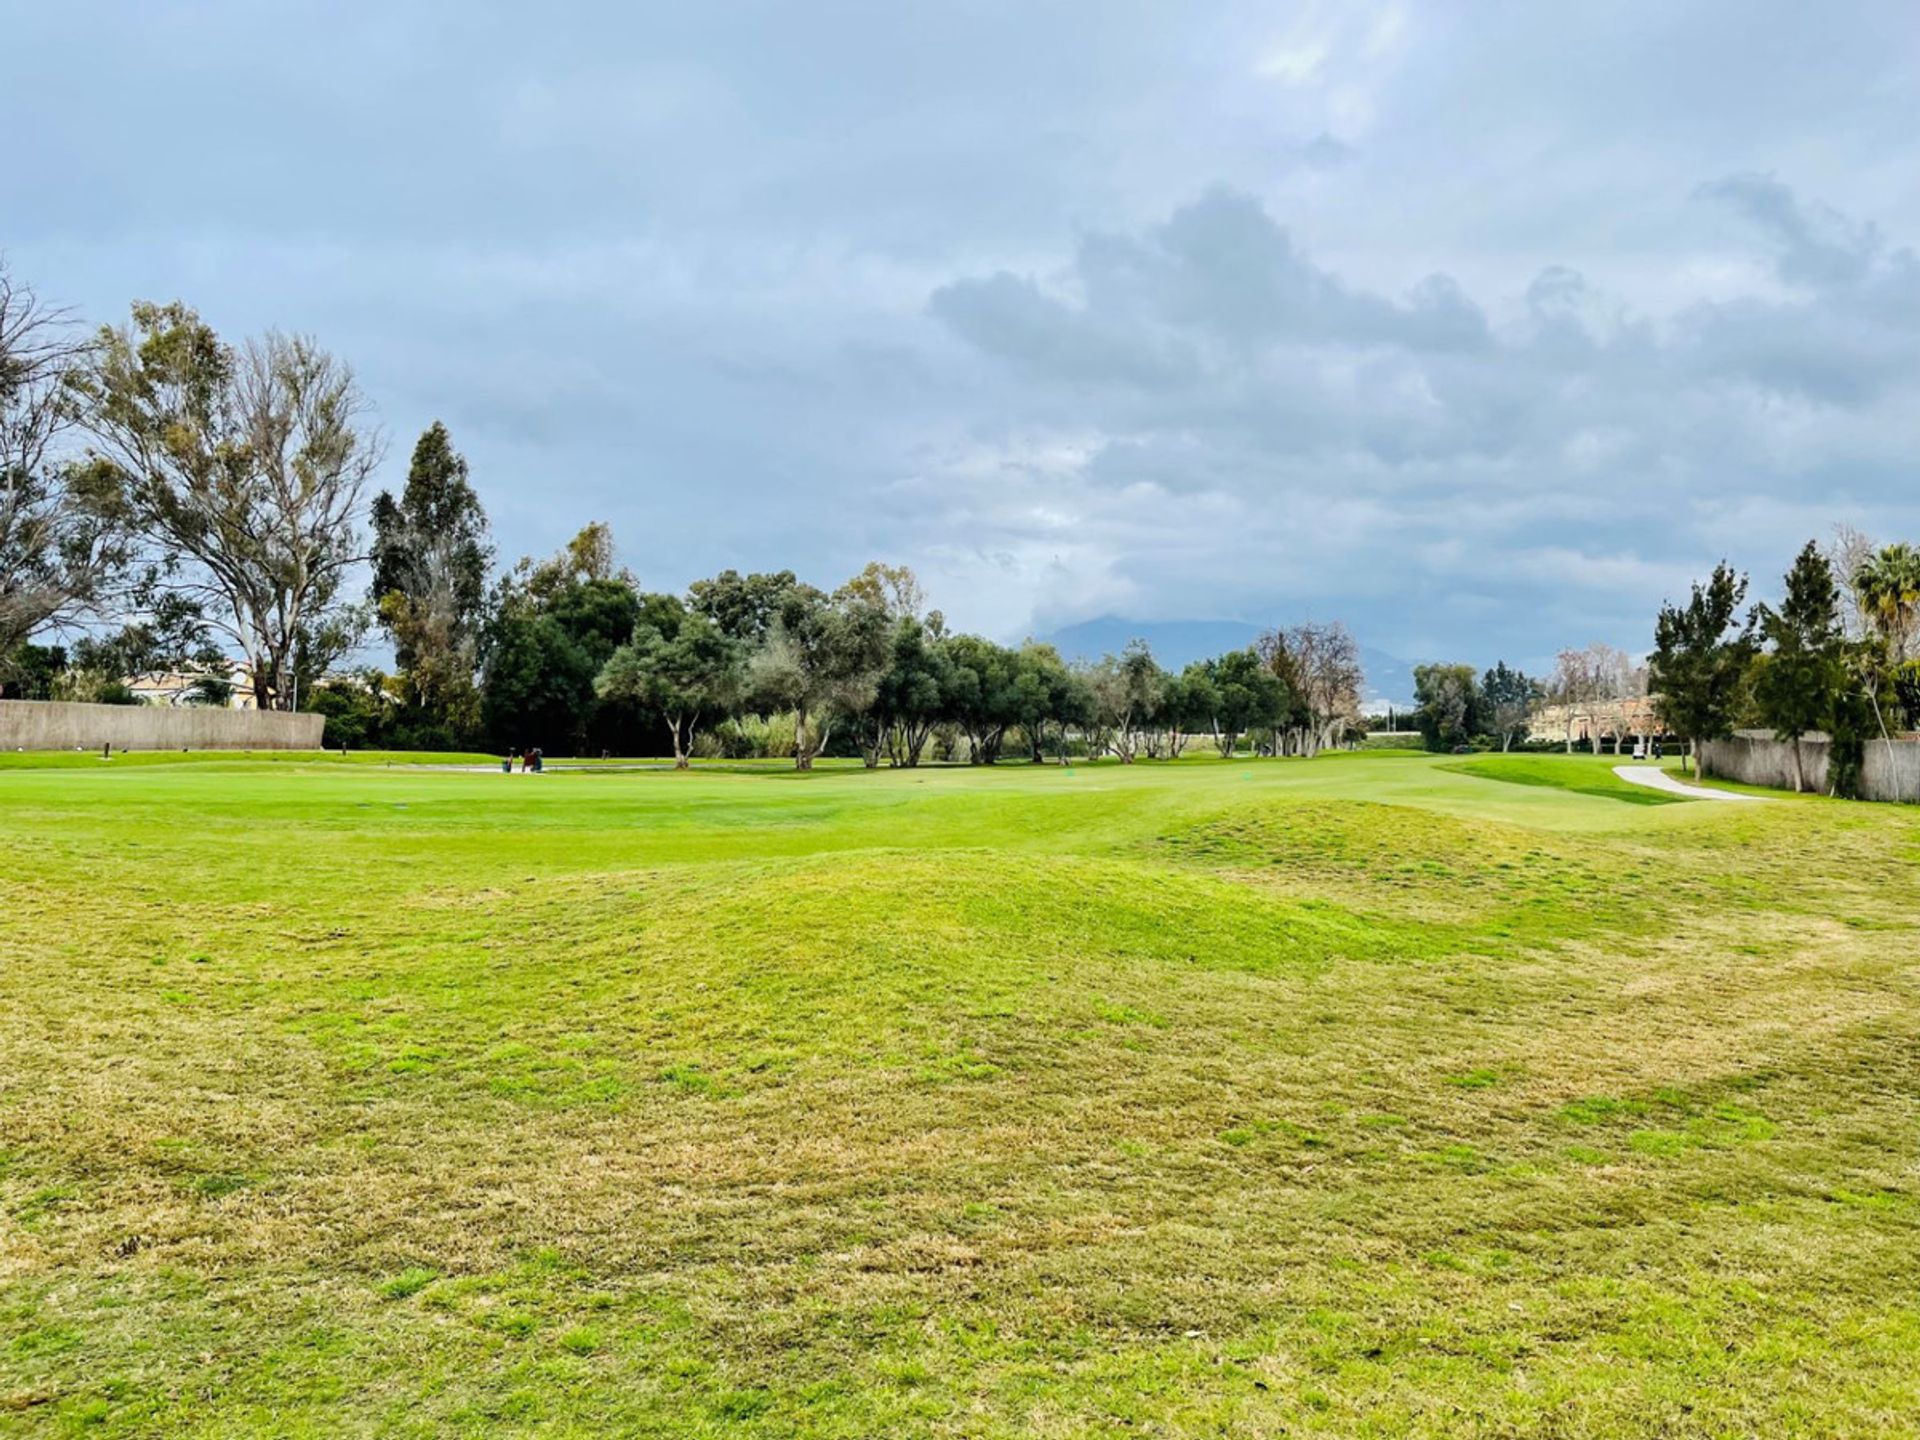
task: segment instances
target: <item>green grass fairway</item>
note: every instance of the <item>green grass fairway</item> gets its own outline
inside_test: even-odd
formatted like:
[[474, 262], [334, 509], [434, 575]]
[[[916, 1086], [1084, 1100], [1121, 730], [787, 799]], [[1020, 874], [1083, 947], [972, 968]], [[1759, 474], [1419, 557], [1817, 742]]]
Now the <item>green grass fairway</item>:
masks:
[[1608, 757], [1427, 758], [1363, 754], [1314, 760], [821, 773], [459, 773], [314, 760], [31, 764], [0, 756], [0, 1434], [142, 1436], [1877, 1436], [1920, 1429], [1920, 813], [1806, 798], [1740, 807], [1615, 794]]

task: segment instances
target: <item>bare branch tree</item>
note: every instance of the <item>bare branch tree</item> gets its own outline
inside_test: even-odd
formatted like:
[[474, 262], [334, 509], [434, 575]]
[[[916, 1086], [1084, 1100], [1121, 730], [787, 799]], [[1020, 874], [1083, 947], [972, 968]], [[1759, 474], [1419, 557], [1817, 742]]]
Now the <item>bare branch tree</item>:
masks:
[[1561, 710], [1567, 752], [1572, 752], [1576, 725], [1584, 719], [1591, 752], [1600, 755], [1604, 730], [1612, 728], [1615, 754], [1621, 753], [1624, 738], [1633, 725], [1647, 691], [1647, 669], [1622, 650], [1600, 641], [1579, 649], [1567, 649], [1558, 653], [1555, 670], [1548, 686], [1548, 701]]
[[0, 668], [31, 636], [78, 620], [100, 601], [126, 558], [115, 527], [66, 468], [60, 446], [79, 418], [80, 407], [74, 381], [87, 357], [87, 345], [63, 312], [45, 306], [0, 268]]
[[1849, 639], [1859, 640], [1871, 633], [1873, 626], [1872, 608], [1858, 583], [1859, 577], [1880, 547], [1869, 535], [1849, 524], [1841, 523], [1834, 526], [1829, 542], [1823, 549], [1841, 596], [1842, 624]]
[[1323, 748], [1338, 743], [1344, 730], [1358, 723], [1364, 677], [1358, 644], [1341, 621], [1324, 624], [1306, 623], [1266, 632], [1256, 642], [1255, 649], [1263, 664], [1286, 684], [1296, 701], [1295, 720], [1284, 739], [1276, 734], [1276, 751], [1311, 756]]

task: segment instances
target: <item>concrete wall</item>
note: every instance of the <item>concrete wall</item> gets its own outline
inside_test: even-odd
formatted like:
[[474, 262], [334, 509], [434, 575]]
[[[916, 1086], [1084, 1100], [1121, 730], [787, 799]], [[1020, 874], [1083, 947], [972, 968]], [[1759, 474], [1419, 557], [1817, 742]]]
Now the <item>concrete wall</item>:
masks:
[[[1700, 756], [1702, 773], [1754, 785], [1792, 790], [1794, 783], [1793, 744], [1773, 739], [1768, 732], [1745, 731], [1730, 739], [1702, 743]], [[1920, 739], [1896, 738], [1890, 747], [1878, 738], [1867, 742], [1862, 770], [1861, 791], [1863, 799], [1920, 802]], [[1807, 790], [1817, 793], [1828, 792], [1828, 739], [1823, 735], [1809, 735], [1800, 742]]]
[[0, 750], [98, 750], [108, 742], [117, 750], [317, 750], [321, 745], [325, 716], [186, 706], [116, 706], [67, 702], [0, 700]]

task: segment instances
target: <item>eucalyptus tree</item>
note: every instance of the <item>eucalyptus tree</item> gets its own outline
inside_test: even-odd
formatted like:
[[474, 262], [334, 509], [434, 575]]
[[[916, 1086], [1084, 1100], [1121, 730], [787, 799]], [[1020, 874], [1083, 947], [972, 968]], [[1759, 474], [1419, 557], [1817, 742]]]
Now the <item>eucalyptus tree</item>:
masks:
[[860, 600], [879, 607], [891, 618], [928, 619], [927, 598], [924, 588], [913, 570], [906, 565], [890, 565], [874, 560], [835, 591], [835, 600]]
[[298, 671], [322, 671], [352, 633], [343, 624], [343, 580], [362, 555], [357, 527], [363, 490], [382, 453], [367, 403], [348, 366], [307, 338], [273, 331], [230, 347], [188, 306], [135, 303], [130, 325], [101, 330], [84, 379], [91, 436], [89, 481], [145, 547], [158, 569], [161, 587], [203, 606], [208, 621], [245, 653], [261, 709], [292, 709], [297, 703]]

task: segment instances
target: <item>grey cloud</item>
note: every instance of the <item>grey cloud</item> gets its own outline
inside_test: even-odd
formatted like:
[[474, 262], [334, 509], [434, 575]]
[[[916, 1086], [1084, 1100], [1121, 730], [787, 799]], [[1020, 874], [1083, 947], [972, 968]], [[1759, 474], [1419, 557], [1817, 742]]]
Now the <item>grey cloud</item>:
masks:
[[[1391, 573], [1397, 593], [1460, 613], [1500, 611], [1502, 594], [1560, 626], [1672, 586], [1712, 538], [1718, 505], [1738, 506], [1761, 526], [1786, 524], [1815, 476], [1791, 439], [1808, 421], [1772, 403], [1783, 392], [1827, 415], [1831, 436], [1914, 436], [1912, 411], [1889, 403], [1915, 391], [1914, 334], [1901, 323], [1912, 267], [1874, 241], [1858, 267], [1825, 266], [1825, 287], [1814, 297], [1762, 297], [1687, 307], [1664, 323], [1634, 313], [1570, 266], [1547, 267], [1526, 284], [1515, 319], [1495, 329], [1482, 306], [1446, 277], [1428, 279], [1400, 302], [1345, 281], [1304, 254], [1259, 203], [1217, 190], [1134, 236], [1100, 235], [1080, 242], [1060, 284], [1076, 304], [1000, 276], [1023, 299], [1026, 328], [1002, 325], [981, 343], [981, 282], [957, 282], [936, 293], [933, 314], [996, 361], [1017, 364], [1029, 384], [1012, 404], [1027, 423], [1090, 425], [1099, 438], [1077, 478], [1088, 509], [1118, 506], [1100, 496], [1159, 494], [1233, 502], [1230, 530], [1201, 529], [1211, 561], [1193, 566], [1220, 609], [1256, 615], [1260, 593], [1342, 595]], [[1192, 540], [1168, 535], [1114, 561], [1126, 577], [1175, 567]], [[1201, 367], [1172, 390], [1136, 379], [1175, 347]], [[1367, 527], [1344, 530], [1329, 518], [1332, 497], [1366, 517]], [[1287, 532], [1310, 516], [1315, 543], [1302, 549]], [[1780, 214], [1811, 214], [1790, 192], [1774, 206]], [[1872, 231], [1835, 218], [1832, 232], [1860, 237]]]
[[1694, 347], [1693, 363], [1704, 372], [1741, 377], [1772, 392], [1826, 405], [1861, 407], [1920, 377], [1920, 264], [1910, 247], [1889, 250], [1876, 225], [1856, 223], [1826, 205], [1808, 202], [1773, 177], [1744, 173], [1702, 186], [1698, 194], [1729, 204], [1775, 246], [1777, 278], [1808, 298], [1785, 302], [1758, 297], [1699, 304], [1678, 317], [1686, 341]]
[[1055, 376], [1074, 381], [1111, 381], [1147, 387], [1177, 383], [1192, 370], [1190, 361], [1097, 316], [1078, 311], [1042, 293], [1032, 281], [1004, 272], [983, 279], [958, 281], [935, 292], [929, 300], [929, 311], [959, 336], [982, 349]]
[[1881, 236], [1872, 224], [1857, 226], [1826, 205], [1803, 203], [1791, 188], [1771, 176], [1750, 173], [1731, 176], [1700, 186], [1698, 195], [1726, 203], [1774, 240], [1779, 250], [1777, 269], [1780, 278], [1789, 284], [1825, 288], [1854, 287], [1867, 277], [1882, 249]]
[[1298, 153], [1302, 161], [1313, 169], [1322, 171], [1334, 169], [1355, 159], [1359, 153], [1356, 148], [1338, 139], [1323, 130], [1299, 148]]
[[354, 363], [400, 445], [435, 415], [453, 425], [509, 555], [551, 549], [587, 517], [607, 517], [647, 583], [672, 587], [720, 565], [792, 566], [829, 583], [877, 555], [918, 564], [955, 622], [1015, 637], [1046, 617], [1345, 614], [1370, 642], [1410, 654], [1537, 655], [1570, 638], [1639, 645], [1659, 588], [1732, 547], [1746, 564], [1777, 565], [1831, 517], [1920, 535], [1916, 262], [1920, 199], [1907, 174], [1920, 111], [1911, 3], [1865, 0], [1842, 18], [1782, 0], [1707, 0], [1681, 7], [1406, 6], [1383, 0], [1281, 11], [1250, 0], [1186, 7], [1117, 0], [879, 8], [837, 1], [677, 9], [585, 0], [544, 24], [488, 0], [424, 0], [404, 6], [67, 3], [13, 13], [0, 125], [21, 140], [0, 178], [0, 250], [50, 298], [107, 321], [135, 297], [189, 299], [223, 330], [310, 329]]

